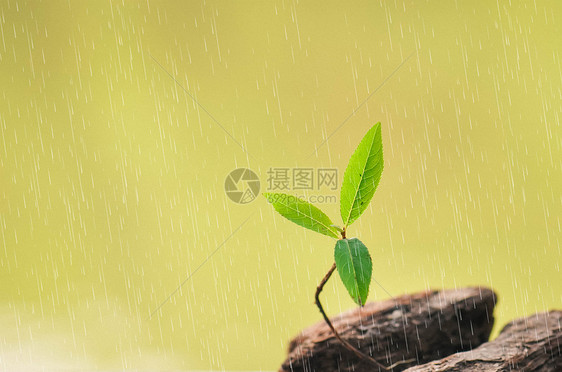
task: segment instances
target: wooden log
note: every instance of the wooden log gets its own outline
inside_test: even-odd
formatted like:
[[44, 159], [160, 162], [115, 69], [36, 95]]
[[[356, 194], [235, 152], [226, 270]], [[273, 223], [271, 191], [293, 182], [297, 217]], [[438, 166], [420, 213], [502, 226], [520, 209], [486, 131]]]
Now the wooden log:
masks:
[[526, 318], [515, 320], [507, 325], [496, 339], [486, 343], [471, 351], [455, 354], [440, 360], [407, 369], [407, 372], [478, 371], [488, 372], [511, 371], [539, 372], [562, 372], [562, 311], [552, 311], [547, 313], [536, 314]]
[[[411, 362], [397, 366], [392, 371], [401, 371], [411, 366], [442, 358], [459, 351], [470, 350], [487, 341], [493, 325], [493, 311], [496, 301], [496, 296], [492, 290], [485, 288], [466, 288], [454, 290], [431, 291], [410, 295], [406, 295], [385, 301], [368, 303], [365, 307], [352, 310], [330, 319], [341, 336], [364, 353], [372, 356], [383, 365], [388, 366], [399, 361], [414, 359]], [[290, 342], [288, 356], [279, 371], [307, 372], [346, 371], [358, 372], [382, 370], [365, 361], [360, 360], [337, 340], [326, 324], [322, 321], [306, 329]]]

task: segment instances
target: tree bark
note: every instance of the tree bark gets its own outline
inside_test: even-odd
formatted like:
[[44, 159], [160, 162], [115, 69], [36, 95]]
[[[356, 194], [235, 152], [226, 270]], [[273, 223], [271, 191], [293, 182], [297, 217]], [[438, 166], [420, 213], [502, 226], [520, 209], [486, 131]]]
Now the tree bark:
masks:
[[[455, 290], [430, 291], [374, 303], [368, 303], [365, 307], [352, 310], [330, 319], [341, 336], [364, 353], [370, 355], [382, 364], [388, 366], [403, 360], [413, 360], [393, 368], [393, 371], [402, 371], [409, 367], [445, 357], [456, 352], [472, 349], [487, 341], [493, 325], [493, 311], [496, 301], [496, 296], [492, 290], [485, 288], [467, 288]], [[336, 339], [326, 323], [322, 321], [306, 329], [289, 344], [289, 354], [279, 371], [307, 372], [345, 371], [356, 372], [382, 370], [360, 359], [346, 348]]]
[[476, 371], [494, 372], [505, 371], [524, 371], [557, 372], [562, 371], [562, 311], [552, 311], [548, 313], [535, 314], [527, 318], [515, 320], [507, 325], [496, 339], [486, 343], [471, 351], [455, 354], [443, 359], [419, 366], [407, 369], [407, 372]]

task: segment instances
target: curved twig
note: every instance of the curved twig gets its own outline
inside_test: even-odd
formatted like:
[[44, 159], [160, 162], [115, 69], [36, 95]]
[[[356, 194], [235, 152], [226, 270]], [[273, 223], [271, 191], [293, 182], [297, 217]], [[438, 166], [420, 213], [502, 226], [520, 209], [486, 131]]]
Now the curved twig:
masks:
[[349, 350], [354, 353], [357, 357], [374, 365], [384, 370], [390, 370], [397, 366], [401, 364], [408, 363], [414, 361], [413, 359], [397, 362], [387, 367], [382, 364], [370, 356], [363, 353], [347, 341], [342, 338], [336, 330], [328, 317], [325, 312], [322, 306], [320, 301], [319, 296], [324, 286], [334, 272], [336, 268], [335, 262], [330, 269], [324, 277], [318, 286], [315, 295], [315, 302], [321, 313], [325, 321], [333, 333], [336, 338]]

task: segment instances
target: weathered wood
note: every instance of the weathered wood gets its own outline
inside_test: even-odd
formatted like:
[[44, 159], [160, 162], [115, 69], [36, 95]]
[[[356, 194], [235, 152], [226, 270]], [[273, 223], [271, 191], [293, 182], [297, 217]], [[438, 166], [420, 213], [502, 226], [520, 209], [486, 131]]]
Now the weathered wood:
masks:
[[509, 323], [495, 340], [486, 343], [471, 351], [455, 354], [440, 360], [407, 369], [407, 372], [439, 372], [472, 371], [495, 372], [503, 371], [548, 372], [562, 372], [562, 311], [552, 311], [548, 313], [536, 314], [527, 318], [519, 319]]
[[[485, 288], [467, 288], [458, 290], [430, 291], [412, 295], [408, 295], [380, 302], [368, 303], [365, 307], [352, 310], [331, 319], [335, 327], [342, 337], [387, 367], [397, 361], [413, 359], [413, 361], [394, 368], [393, 371], [401, 371], [411, 366], [442, 358], [459, 351], [470, 350], [487, 341], [493, 325], [493, 311], [496, 301], [496, 296], [492, 290]], [[323, 321], [306, 329], [290, 343], [288, 357], [279, 371], [304, 371], [308, 372], [347, 371], [359, 372], [364, 371], [377, 371], [376, 367], [357, 358], [338, 341]]]

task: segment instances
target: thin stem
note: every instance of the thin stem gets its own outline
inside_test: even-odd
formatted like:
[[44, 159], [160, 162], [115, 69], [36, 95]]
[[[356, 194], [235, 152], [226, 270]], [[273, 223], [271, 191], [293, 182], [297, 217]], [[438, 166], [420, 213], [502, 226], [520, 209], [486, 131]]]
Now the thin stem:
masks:
[[[322, 291], [324, 286], [334, 272], [336, 268], [335, 262], [330, 269], [324, 277], [318, 286], [315, 295], [315, 302], [321, 313], [325, 321], [335, 336], [346, 348], [352, 352], [358, 357], [363, 360], [368, 362], [384, 370], [391, 370], [398, 365], [415, 361], [415, 359], [406, 360], [395, 363], [388, 367], [385, 366], [371, 357], [363, 353], [356, 348], [347, 341], [342, 338], [336, 330], [328, 317], [325, 312], [322, 306], [320, 301], [319, 296]], [[345, 232], [343, 234], [345, 239]]]
[[326, 314], [322, 306], [320, 301], [319, 296], [324, 286], [334, 272], [336, 268], [336, 264], [334, 263], [328, 272], [324, 277], [318, 286], [315, 295], [315, 302], [321, 313], [325, 321], [336, 337], [347, 349], [351, 351], [357, 356], [363, 360], [367, 361], [375, 365], [380, 368], [387, 370], [385, 366], [381, 364], [374, 359], [366, 355], [361, 352], [347, 341], [341, 338], [341, 337], [334, 327], [330, 320]]

